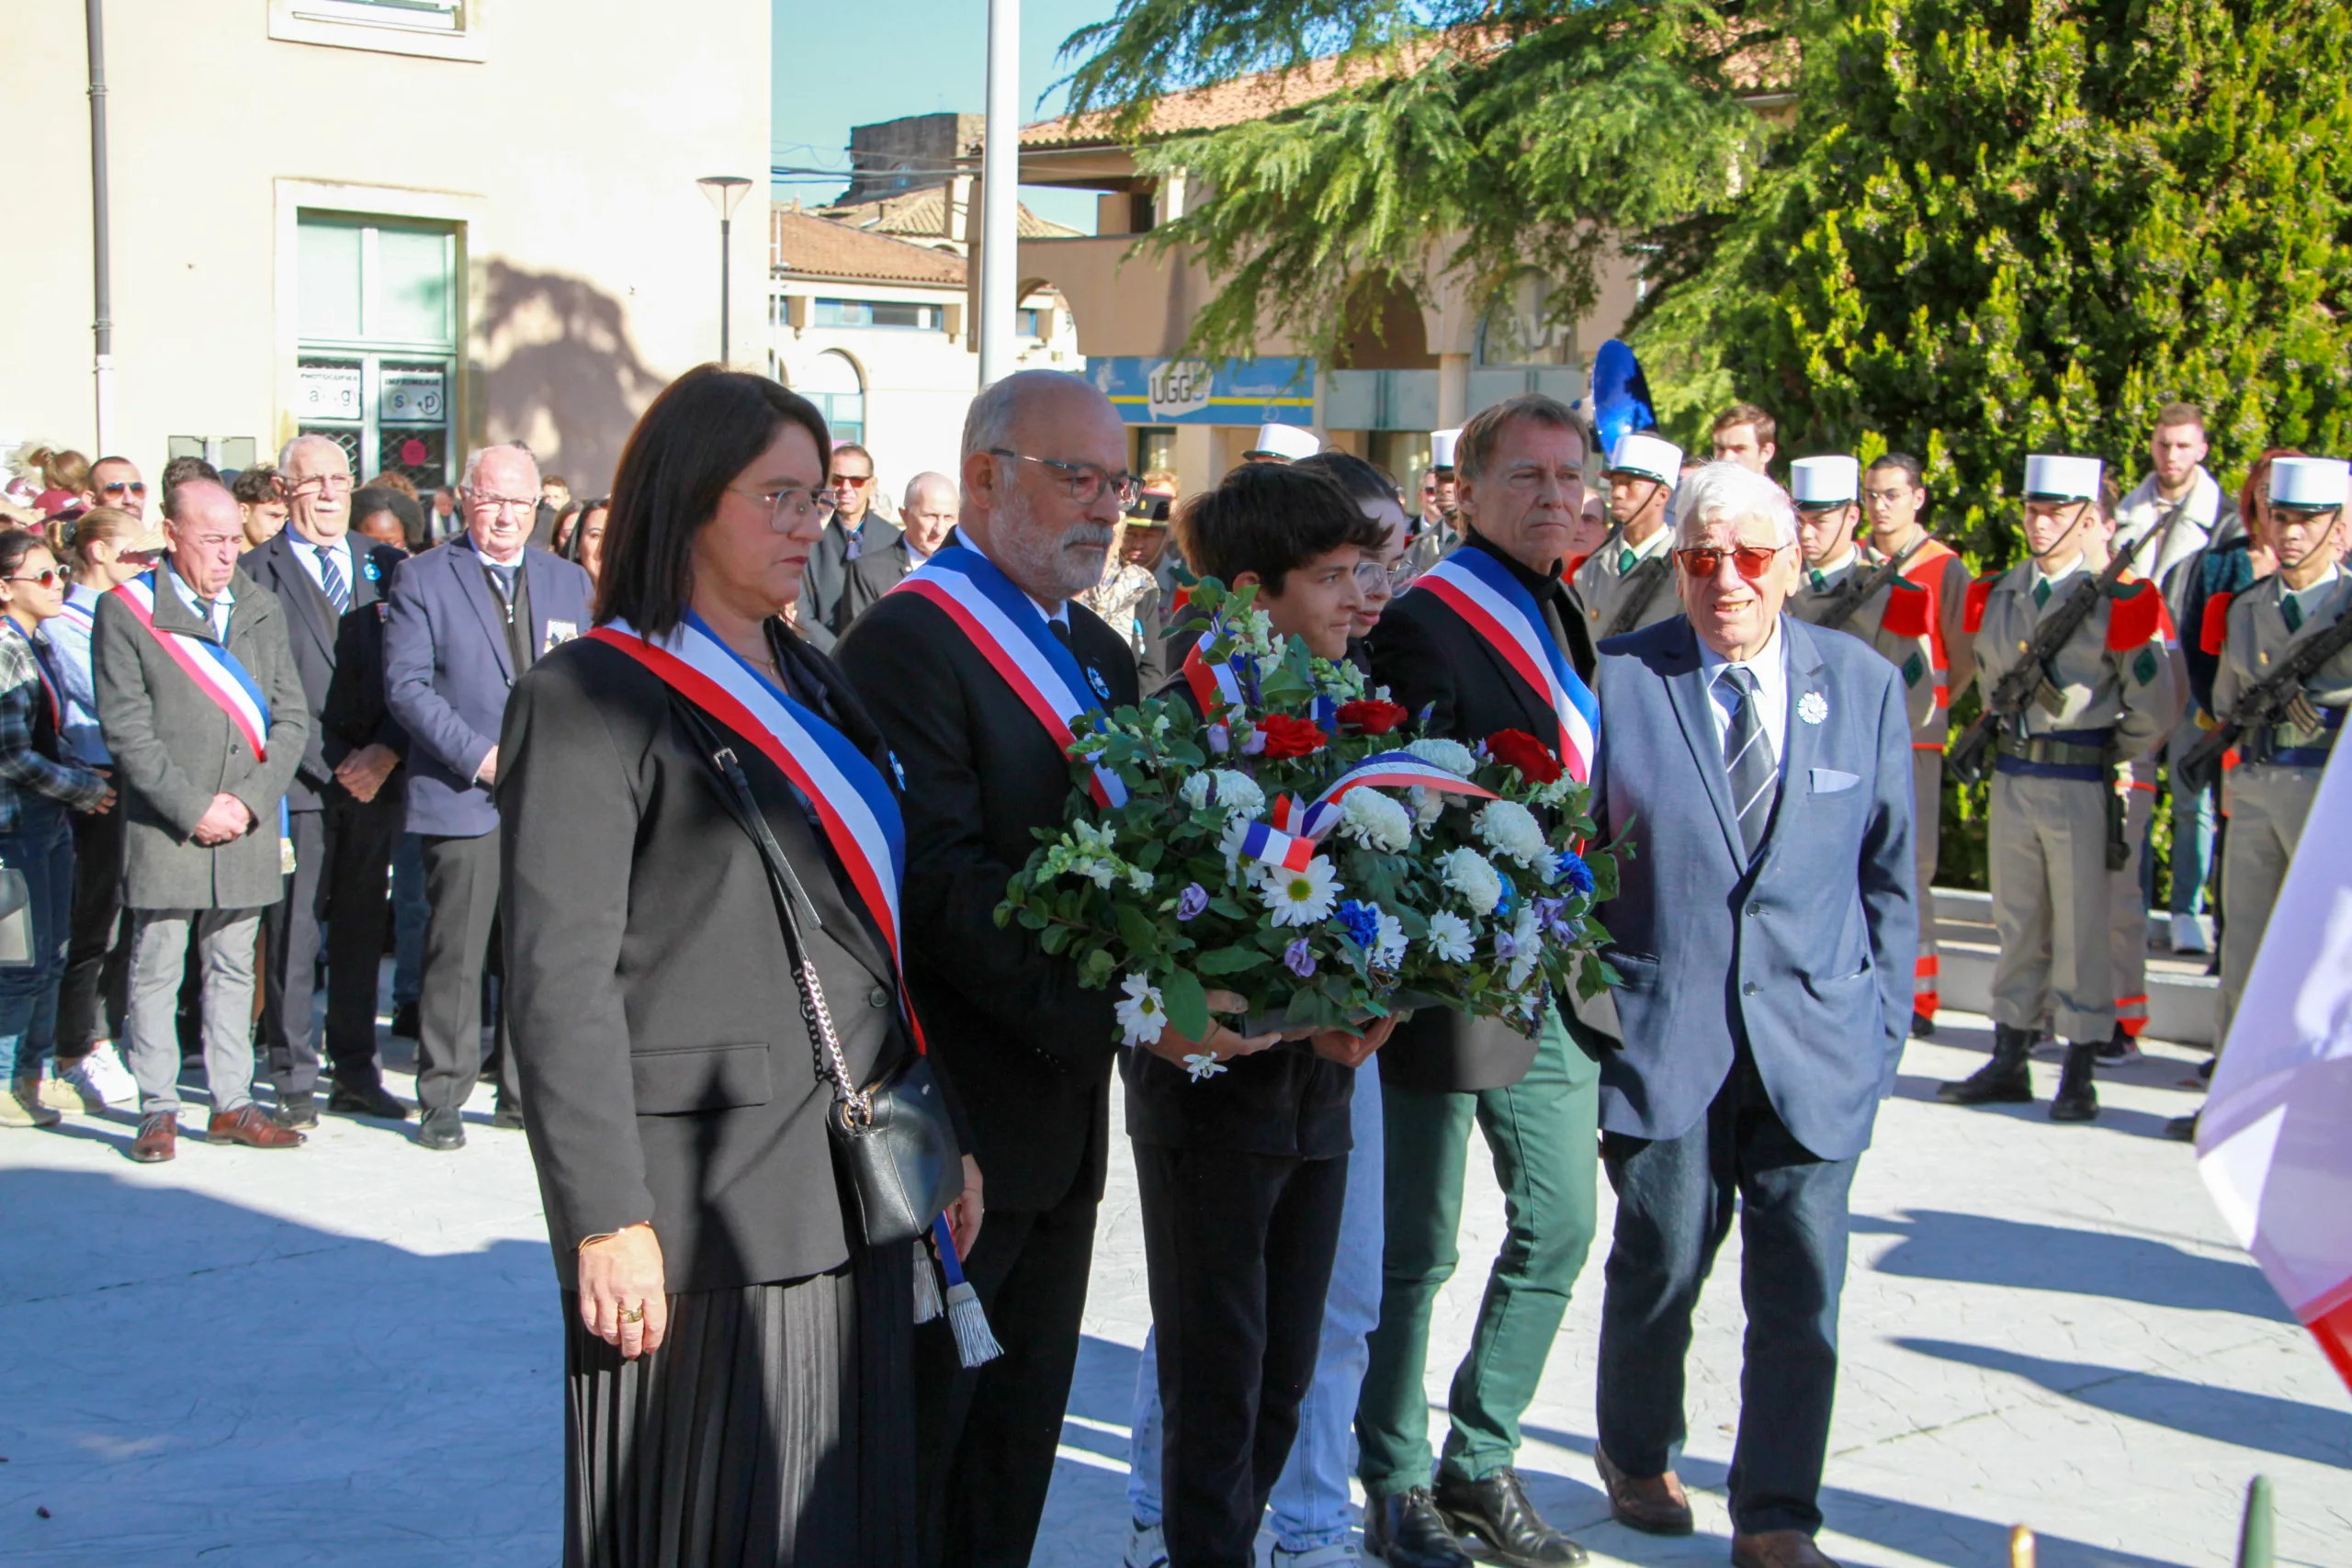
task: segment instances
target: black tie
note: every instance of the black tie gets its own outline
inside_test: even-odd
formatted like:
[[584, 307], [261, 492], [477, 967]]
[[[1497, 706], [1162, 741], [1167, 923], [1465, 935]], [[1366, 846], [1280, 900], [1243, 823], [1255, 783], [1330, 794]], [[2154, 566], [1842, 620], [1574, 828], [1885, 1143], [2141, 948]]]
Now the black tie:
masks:
[[515, 569], [510, 565], [486, 563], [492, 581], [498, 592], [508, 620], [512, 622], [514, 611]]
[[1746, 666], [1726, 665], [1718, 679], [1730, 689], [1736, 700], [1724, 729], [1724, 750], [1731, 792], [1747, 858], [1752, 861], [1764, 838], [1773, 810], [1778, 769], [1772, 748], [1765, 733], [1755, 695], [1755, 676]]
[[336, 557], [339, 552], [327, 546], [316, 547], [322, 589], [340, 615], [348, 612], [351, 601], [350, 591]]
[[1057, 638], [1067, 648], [1072, 647], [1070, 628], [1066, 621], [1058, 619], [1049, 619], [1049, 626]]

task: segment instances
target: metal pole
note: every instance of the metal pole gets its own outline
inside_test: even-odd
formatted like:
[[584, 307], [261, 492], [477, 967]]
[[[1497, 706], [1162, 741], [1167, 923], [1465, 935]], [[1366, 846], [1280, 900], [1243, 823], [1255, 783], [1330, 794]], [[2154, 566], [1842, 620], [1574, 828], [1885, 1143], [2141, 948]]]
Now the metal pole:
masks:
[[112, 331], [110, 306], [110, 249], [102, 0], [85, 0], [91, 133], [91, 163], [94, 256], [94, 379], [96, 456], [110, 455], [114, 451]]
[[721, 341], [719, 360], [722, 365], [728, 363], [730, 357], [729, 259], [731, 218], [721, 217]]
[[1018, 265], [1016, 214], [1017, 210], [1019, 115], [1019, 0], [989, 0], [980, 282], [978, 332], [980, 384], [987, 387], [1013, 370], [1014, 322]]

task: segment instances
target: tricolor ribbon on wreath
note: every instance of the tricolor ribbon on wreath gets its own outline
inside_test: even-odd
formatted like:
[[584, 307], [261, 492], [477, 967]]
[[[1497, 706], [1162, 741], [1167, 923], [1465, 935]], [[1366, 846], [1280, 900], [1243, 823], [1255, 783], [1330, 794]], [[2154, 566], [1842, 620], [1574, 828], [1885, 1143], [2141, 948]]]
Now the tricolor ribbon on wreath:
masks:
[[1492, 792], [1403, 750], [1377, 754], [1352, 764], [1310, 802], [1303, 804], [1294, 795], [1283, 795], [1272, 803], [1266, 820], [1247, 824], [1239, 846], [1241, 857], [1294, 871], [1305, 871], [1320, 842], [1341, 818], [1340, 801], [1348, 792], [1362, 786], [1421, 787], [1477, 798], [1495, 798]]

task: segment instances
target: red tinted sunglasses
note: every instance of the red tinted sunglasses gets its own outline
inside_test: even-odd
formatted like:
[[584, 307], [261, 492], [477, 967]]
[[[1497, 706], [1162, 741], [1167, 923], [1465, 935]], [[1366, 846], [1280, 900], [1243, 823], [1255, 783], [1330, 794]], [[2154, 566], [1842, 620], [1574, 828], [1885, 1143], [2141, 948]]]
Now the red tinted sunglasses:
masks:
[[1733, 560], [1738, 575], [1750, 581], [1760, 579], [1783, 547], [1738, 546], [1728, 550], [1709, 547], [1687, 547], [1671, 552], [1683, 570], [1693, 578], [1713, 578], [1718, 574], [1723, 560], [1728, 555]]

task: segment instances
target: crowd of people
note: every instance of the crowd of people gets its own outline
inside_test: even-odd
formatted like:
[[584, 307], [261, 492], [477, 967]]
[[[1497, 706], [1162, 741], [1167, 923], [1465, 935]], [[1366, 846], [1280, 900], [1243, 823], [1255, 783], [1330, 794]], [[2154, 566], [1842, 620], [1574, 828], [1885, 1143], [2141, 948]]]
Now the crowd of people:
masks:
[[[165, 468], [157, 525], [136, 463], [28, 453], [0, 547], [0, 863], [23, 879], [28, 963], [0, 968], [13, 1125], [137, 1099], [136, 1159], [173, 1157], [185, 1070], [201, 1070], [212, 1142], [287, 1150], [324, 1113], [405, 1120], [378, 1058], [378, 965], [395, 953], [393, 1032], [417, 1038], [416, 1142], [453, 1151], [479, 1080], [533, 1146], [566, 1312], [567, 1562], [1025, 1563], [1035, 1542], [1076, 1358], [1121, 1075], [1155, 1320], [1135, 1393], [1128, 1568], [1248, 1563], [1270, 1509], [1280, 1568], [1338, 1568], [1363, 1547], [1396, 1568], [1576, 1564], [1585, 1551], [1541, 1516], [1515, 1471], [1521, 1430], [1612, 1185], [1594, 1458], [1614, 1517], [1660, 1535], [1694, 1528], [1676, 1469], [1692, 1309], [1739, 1201], [1748, 1345], [1730, 1501], [1741, 1568], [1817, 1568], [1850, 1183], [1906, 1038], [1932, 1034], [1941, 1001], [1930, 887], [1960, 699], [1978, 693], [1998, 959], [1991, 1060], [1941, 1095], [1961, 1106], [2031, 1100], [2030, 1053], [2050, 1030], [2064, 1043], [2052, 1118], [2096, 1117], [2095, 1067], [2130, 1054], [2145, 1019], [2148, 903], [2164, 876], [2174, 950], [2200, 953], [2218, 891], [2223, 1029], [2352, 688], [2345, 639], [2240, 743], [2219, 791], [2179, 767], [2196, 739], [2344, 616], [2344, 463], [2266, 453], [2233, 503], [2205, 469], [2202, 414], [2177, 403], [2156, 418], [2150, 475], [2126, 495], [2092, 457], [2026, 457], [2019, 563], [1981, 581], [1930, 528], [1929, 475], [1906, 454], [1781, 456], [1765, 410], [1725, 410], [1703, 461], [1651, 430], [1597, 453], [1577, 412], [1531, 393], [1436, 434], [1416, 505], [1368, 460], [1272, 425], [1235, 471], [1195, 495], [1131, 468], [1118, 412], [1081, 378], [1023, 371], [975, 398], [956, 472], [911, 475], [887, 517], [874, 456], [774, 380], [706, 366], [664, 389], [631, 434], [607, 500], [580, 500], [514, 444], [476, 450], [457, 486], [421, 496], [398, 474], [356, 485], [342, 444], [298, 436], [267, 469]], [[1544, 1010], [1533, 1033], [1438, 1008], [1363, 1029], [1246, 1035], [1238, 1018], [1121, 1053], [1112, 998], [995, 913], [1008, 878], [1065, 812], [1071, 729], [1092, 705], [1191, 701], [1184, 585], [1201, 572], [1254, 589], [1275, 630], [1361, 668], [1434, 739], [1562, 733], [1570, 688], [1599, 696], [1593, 816], [1634, 851], [1600, 915], [1619, 983]], [[1434, 1301], [1453, 1272], [1474, 1127], [1506, 1193], [1508, 1225], [1434, 1442], [1424, 1384]], [[1205, 1055], [1232, 1069], [1201, 1084], [1179, 1064]], [[2168, 863], [2148, 829], [2170, 794]]]

